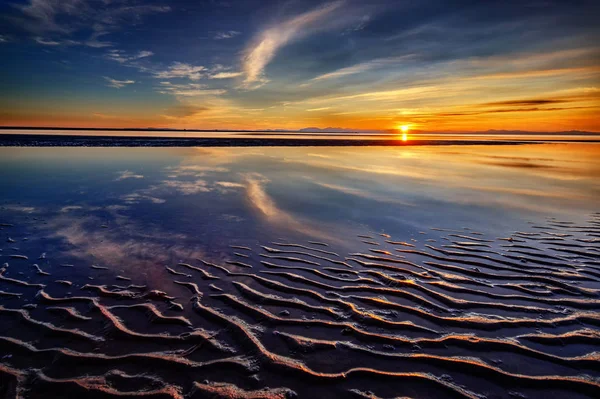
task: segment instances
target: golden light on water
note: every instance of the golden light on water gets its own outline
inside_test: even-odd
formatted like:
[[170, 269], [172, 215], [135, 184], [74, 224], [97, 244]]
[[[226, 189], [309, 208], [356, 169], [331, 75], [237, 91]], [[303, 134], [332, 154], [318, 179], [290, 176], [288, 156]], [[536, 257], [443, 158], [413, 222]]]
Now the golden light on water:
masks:
[[402, 141], [407, 141], [408, 138], [406, 133], [403, 133], [402, 136]]

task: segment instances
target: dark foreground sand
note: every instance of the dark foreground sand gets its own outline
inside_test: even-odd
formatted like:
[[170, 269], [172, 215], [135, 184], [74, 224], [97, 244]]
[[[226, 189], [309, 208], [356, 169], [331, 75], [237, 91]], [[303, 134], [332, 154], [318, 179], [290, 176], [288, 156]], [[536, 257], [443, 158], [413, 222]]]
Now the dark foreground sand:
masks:
[[[97, 265], [60, 264], [49, 254], [37, 254], [27, 241], [11, 238], [12, 223], [2, 223], [0, 290], [0, 397], [52, 398], [150, 397], [155, 398], [331, 398], [335, 397], [496, 398], [559, 398], [600, 397], [600, 214], [593, 214], [583, 226], [548, 218], [547, 223], [504, 237], [490, 237], [463, 227], [455, 230], [428, 229], [436, 238], [422, 231], [422, 238], [403, 243], [387, 235], [367, 232], [354, 239], [361, 252], [335, 253], [326, 242], [289, 242], [281, 237], [253, 246], [231, 244], [228, 260], [188, 259], [164, 267], [164, 278], [189, 291], [188, 295], [176, 297]], [[80, 281], [55, 277], [75, 268], [85, 271]]]

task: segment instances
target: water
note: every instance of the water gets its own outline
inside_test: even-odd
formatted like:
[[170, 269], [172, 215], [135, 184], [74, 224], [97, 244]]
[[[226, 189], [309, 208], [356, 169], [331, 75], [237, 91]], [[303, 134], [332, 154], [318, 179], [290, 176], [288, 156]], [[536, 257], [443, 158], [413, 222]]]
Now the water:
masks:
[[[143, 310], [127, 307], [133, 298], [105, 292], [132, 292], [136, 303], [152, 303], [165, 315], [186, 317], [192, 327], [214, 331], [219, 341], [252, 358], [253, 363], [224, 373], [207, 370], [177, 372], [157, 363], [155, 371], [163, 384], [191, 391], [193, 381], [226, 381], [249, 391], [265, 387], [288, 387], [304, 398], [312, 393], [303, 381], [316, 381], [318, 395], [350, 396], [350, 389], [370, 390], [383, 397], [398, 395], [429, 397], [461, 394], [461, 386], [473, 393], [506, 396], [499, 372], [484, 372], [482, 367], [455, 362], [453, 356], [471, 356], [512, 376], [504, 377], [516, 391], [537, 398], [548, 394], [548, 389], [575, 397], [597, 394], [599, 386], [578, 381], [593, 372], [598, 360], [551, 360], [526, 351], [531, 349], [562, 357], [584, 356], [598, 350], [597, 319], [536, 326], [518, 320], [533, 318], [550, 319], [579, 312], [597, 312], [600, 283], [597, 272], [599, 252], [600, 145], [591, 143], [552, 143], [503, 146], [328, 147], [176, 148], [0, 148], [0, 262], [10, 263], [3, 276], [45, 286], [44, 291], [52, 297], [94, 297], [99, 305], [67, 301], [55, 304], [33, 296], [41, 289], [0, 280], [0, 291], [22, 296], [0, 296], [1, 309], [22, 309], [27, 304], [32, 318], [101, 337], [110, 336], [110, 345], [73, 337], [27, 322], [11, 311], [0, 313], [0, 335], [34, 343], [40, 348], [68, 348], [83, 353], [128, 354], [190, 349], [197, 341], [164, 343], [160, 337], [133, 337], [113, 325], [108, 331], [98, 306], [108, 306], [132, 331], [175, 335], [190, 331], [190, 327], [146, 317]], [[392, 334], [412, 339], [437, 339], [450, 333], [473, 334], [486, 339], [503, 339], [537, 332], [557, 335], [576, 331], [573, 345], [558, 346], [522, 341], [524, 347], [503, 349], [487, 343], [483, 352], [464, 344], [403, 343], [366, 334]], [[82, 376], [75, 362], [94, 375], [106, 374], [111, 368], [66, 359], [64, 368], [45, 366], [46, 355], [30, 356], [22, 346], [3, 340], [0, 345], [11, 369], [43, 368], [44, 377], [62, 379]], [[436, 378], [399, 376], [390, 380], [357, 371], [347, 378], [310, 376], [296, 370], [285, 359], [300, 360], [316, 373], [339, 373], [357, 366], [399, 373], [430, 373]], [[340, 297], [327, 292], [355, 284], [369, 285], [377, 289], [343, 289], [337, 294], [385, 298], [408, 308], [389, 313], [393, 306], [377, 306], [365, 299], [341, 298], [367, 314], [360, 317], [333, 300]], [[64, 395], [63, 385], [36, 376], [31, 397], [42, 395], [45, 385]], [[504, 319], [510, 327], [478, 328], [471, 316]], [[554, 380], [545, 387], [515, 375], [566, 376], [567, 381]], [[215, 348], [181, 356], [201, 361], [224, 358]], [[45, 307], [73, 307], [90, 321], [75, 320]], [[266, 294], [299, 299], [316, 309], [279, 303]], [[305, 347], [285, 334], [332, 342], [348, 342], [337, 347], [315, 341]], [[143, 361], [119, 361], [119, 371], [144, 371]], [[260, 277], [317, 293], [300, 293], [267, 285]], [[328, 321], [308, 324], [270, 320], [258, 306], [279, 318]], [[173, 281], [194, 282], [202, 293], [199, 309], [189, 301], [196, 289]], [[472, 303], [463, 309], [451, 306], [435, 292]], [[212, 308], [240, 318], [232, 326], [210, 313]], [[393, 271], [360, 264], [347, 258], [407, 269]], [[441, 317], [461, 319], [464, 324], [428, 319], [422, 311]], [[286, 357], [272, 362], [257, 355], [257, 349]], [[267, 349], [258, 349], [248, 343], [246, 327]], [[502, 276], [514, 275], [520, 267], [528, 270], [522, 279], [504, 281]], [[140, 296], [152, 290], [161, 290], [175, 299]], [[435, 332], [389, 324], [409, 321]], [[199, 386], [201, 392], [221, 392], [216, 385]], [[355, 323], [362, 332], [348, 333], [344, 323]], [[564, 314], [555, 313], [554, 299], [563, 301]], [[133, 384], [131, 377], [106, 375], [108, 386], [114, 377]], [[579, 332], [587, 327], [596, 338], [582, 339]], [[508, 304], [504, 309], [476, 304], [482, 302]], [[532, 278], [551, 272], [549, 283]], [[423, 251], [443, 257], [437, 260], [412, 251]], [[461, 263], [460, 259], [481, 261], [484, 266]], [[539, 306], [534, 312], [509, 306]], [[393, 292], [402, 286], [412, 297]], [[214, 278], [179, 263], [201, 268]], [[389, 322], [364, 322], [374, 316]], [[214, 264], [241, 275], [228, 275]], [[390, 352], [411, 358], [384, 357]], [[510, 263], [490, 263], [485, 256]], [[182, 311], [173, 308], [172, 301], [184, 306]], [[50, 276], [38, 273], [33, 263]], [[414, 265], [394, 263], [394, 258]], [[321, 307], [331, 307], [334, 317]], [[450, 263], [461, 269], [443, 268]], [[416, 354], [431, 356], [420, 361]], [[392, 291], [376, 291], [380, 285]]]

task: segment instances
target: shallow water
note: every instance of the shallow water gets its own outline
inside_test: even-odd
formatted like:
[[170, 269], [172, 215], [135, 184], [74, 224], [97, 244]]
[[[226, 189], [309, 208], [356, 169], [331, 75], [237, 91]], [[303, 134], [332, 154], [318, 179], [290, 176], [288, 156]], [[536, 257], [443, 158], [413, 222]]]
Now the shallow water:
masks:
[[29, 389], [25, 397], [43, 397], [46, 392], [75, 397], [88, 387], [100, 397], [114, 392], [147, 391], [157, 397], [232, 395], [233, 383], [241, 397], [319, 397], [403, 396], [416, 397], [547, 397], [551, 391], [564, 397], [598, 397], [598, 383], [600, 253], [600, 144], [552, 144], [502, 146], [231, 148], [0, 148], [0, 263], [8, 263], [0, 280], [0, 359], [1, 390]]

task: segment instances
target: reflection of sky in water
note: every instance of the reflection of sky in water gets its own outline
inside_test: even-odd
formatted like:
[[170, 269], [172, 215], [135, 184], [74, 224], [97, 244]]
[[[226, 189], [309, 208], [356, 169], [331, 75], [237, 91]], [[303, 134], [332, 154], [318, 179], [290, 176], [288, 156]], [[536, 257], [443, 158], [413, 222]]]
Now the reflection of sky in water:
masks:
[[407, 240], [432, 227], [459, 229], [465, 227], [499, 236], [523, 228], [527, 222], [553, 217], [580, 222], [597, 209], [600, 196], [600, 146], [592, 144], [550, 144], [513, 146], [464, 146], [389, 148], [151, 148], [0, 148], [0, 181], [3, 208], [0, 221], [40, 220], [37, 227], [47, 241], [39, 240], [40, 250], [60, 250], [73, 256], [119, 266], [128, 273], [128, 263], [135, 259], [137, 266], [163, 264], [204, 256], [214, 259], [225, 258], [230, 244], [264, 244], [277, 239], [326, 241], [341, 249], [352, 250], [350, 237], [371, 232], [384, 232], [399, 240]]

